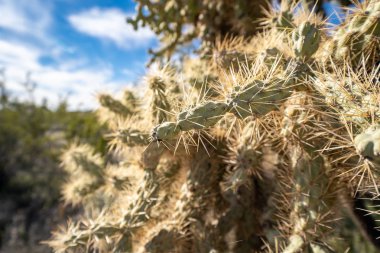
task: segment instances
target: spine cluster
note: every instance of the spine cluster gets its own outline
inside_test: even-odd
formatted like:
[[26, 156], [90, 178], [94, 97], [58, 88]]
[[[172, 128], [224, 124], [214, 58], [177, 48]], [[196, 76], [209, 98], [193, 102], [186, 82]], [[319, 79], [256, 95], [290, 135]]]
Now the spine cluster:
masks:
[[[373, 201], [378, 198], [380, 155], [380, 98], [379, 67], [380, 1], [368, 0], [356, 6], [335, 31], [327, 30], [325, 22], [306, 8], [296, 8], [283, 3], [279, 11], [268, 11], [261, 32], [247, 39], [219, 38], [222, 42], [207, 45], [208, 56], [183, 60], [180, 67], [161, 67], [150, 71], [143, 81], [146, 92], [140, 97], [127, 90], [120, 101], [108, 95], [99, 95], [99, 117], [108, 124], [109, 153], [103, 158], [85, 145], [72, 146], [62, 157], [63, 166], [70, 177], [62, 193], [68, 204], [83, 205], [85, 217], [70, 222], [66, 228], [55, 232], [48, 244], [57, 252], [145, 252], [149, 253], [184, 252], [345, 252], [350, 248], [363, 249], [365, 241], [352, 240], [363, 229], [348, 227], [351, 212], [341, 207], [354, 208], [352, 199], [370, 195]], [[378, 210], [370, 209], [369, 214], [379, 214]], [[346, 240], [337, 240], [346, 236]]]

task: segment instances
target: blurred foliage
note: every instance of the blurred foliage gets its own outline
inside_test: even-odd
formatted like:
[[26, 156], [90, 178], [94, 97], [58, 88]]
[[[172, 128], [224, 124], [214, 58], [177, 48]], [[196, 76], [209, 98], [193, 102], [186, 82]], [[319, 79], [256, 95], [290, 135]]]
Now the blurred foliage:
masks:
[[96, 117], [90, 112], [78, 111], [68, 111], [66, 102], [62, 102], [56, 110], [51, 110], [44, 105], [40, 106], [31, 103], [13, 102], [8, 102], [0, 111], [0, 169], [2, 184], [0, 184], [0, 194], [10, 194], [14, 193], [18, 195], [18, 200], [22, 202], [31, 198], [40, 197], [50, 203], [58, 200], [58, 185], [62, 178], [54, 176], [62, 171], [57, 168], [58, 158], [61, 148], [65, 146], [67, 142], [78, 138], [91, 144], [100, 152], [104, 152], [105, 147], [105, 143], [101, 136], [102, 132], [102, 126], [98, 125]]
[[2, 88], [0, 110], [0, 202], [5, 203], [0, 209], [0, 247], [2, 241], [5, 242], [8, 226], [12, 223], [13, 215], [17, 210], [26, 210], [25, 214], [33, 210], [33, 216], [37, 212], [37, 217], [42, 216], [38, 214], [42, 210], [48, 210], [57, 206], [60, 197], [59, 190], [64, 180], [64, 174], [59, 167], [59, 157], [63, 148], [72, 141], [81, 141], [89, 143], [100, 153], [105, 153], [105, 143], [102, 137], [104, 127], [97, 120], [94, 114], [88, 111], [69, 111], [66, 101], [62, 101], [56, 109], [49, 109], [46, 104], [38, 105], [33, 102], [20, 102], [11, 98], [5, 91], [5, 85], [1, 83]]

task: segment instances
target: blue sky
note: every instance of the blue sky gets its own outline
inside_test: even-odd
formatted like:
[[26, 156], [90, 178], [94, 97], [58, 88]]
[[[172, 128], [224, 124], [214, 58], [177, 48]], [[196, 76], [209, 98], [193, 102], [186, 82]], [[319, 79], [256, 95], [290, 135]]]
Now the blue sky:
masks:
[[71, 108], [93, 108], [97, 105], [95, 97], [98, 92], [107, 92], [114, 93], [132, 85], [144, 74], [144, 66], [148, 59], [147, 49], [157, 44], [154, 33], [147, 28], [142, 28], [136, 32], [125, 21], [126, 17], [134, 15], [135, 3], [131, 0], [116, 1], [112, 0], [0, 0], [1, 17], [0, 22], [0, 68], [5, 68], [7, 88], [13, 95], [22, 99], [28, 97], [24, 87], [26, 73], [30, 72], [32, 80], [38, 85], [34, 94], [37, 101], [47, 98], [50, 106], [56, 105], [59, 99], [67, 97]]
[[[26, 73], [31, 72], [31, 78], [37, 85], [34, 96], [37, 102], [41, 102], [43, 98], [47, 98], [50, 106], [55, 107], [60, 99], [67, 98], [71, 109], [84, 109], [95, 108], [97, 104], [95, 97], [98, 92], [104, 92], [115, 93], [135, 83], [144, 75], [146, 63], [149, 57], [147, 53], [148, 48], [157, 46], [157, 41], [152, 31], [147, 28], [142, 28], [136, 32], [125, 21], [126, 17], [134, 15], [135, 3], [131, 0], [0, 0], [1, 17], [0, 22], [0, 69], [5, 68], [7, 89], [11, 95], [20, 99], [29, 99], [24, 85]], [[337, 9], [327, 5], [326, 9], [329, 15], [333, 16], [332, 22], [340, 23], [333, 11]]]

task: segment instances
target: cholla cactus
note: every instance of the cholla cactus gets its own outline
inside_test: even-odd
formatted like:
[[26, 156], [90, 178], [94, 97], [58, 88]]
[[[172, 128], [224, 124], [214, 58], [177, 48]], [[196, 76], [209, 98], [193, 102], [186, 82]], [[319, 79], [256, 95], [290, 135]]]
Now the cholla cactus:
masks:
[[379, 126], [377, 125], [371, 127], [367, 129], [362, 133], [356, 136], [354, 142], [358, 152], [364, 158], [378, 165], [380, 164], [380, 133]]
[[[355, 6], [342, 24], [334, 31], [326, 30], [324, 21], [299, 3], [283, 3], [279, 11], [265, 11], [261, 20], [264, 29], [253, 37], [233, 35], [222, 38], [223, 32], [208, 41], [215, 41], [215, 48], [209, 43], [206, 51], [215, 53], [186, 61], [175, 69], [167, 66], [150, 72], [144, 80], [147, 87], [144, 99], [127, 92], [122, 100], [116, 100], [107, 95], [100, 95], [100, 103], [108, 110], [100, 110], [98, 115], [109, 123], [110, 148], [106, 159], [94, 154], [90, 147], [82, 145], [71, 147], [63, 157], [63, 163], [70, 176], [63, 192], [66, 202], [86, 207], [84, 217], [69, 221], [67, 228], [55, 233], [48, 243], [57, 252], [274, 252], [348, 252], [350, 247], [360, 252], [376, 252], [371, 243], [377, 244], [373, 216], [380, 213], [372, 208], [366, 218], [356, 211], [354, 203], [362, 196], [369, 196], [374, 202], [380, 195], [378, 190], [380, 158], [380, 66], [373, 64], [379, 60], [379, 1], [369, 0]], [[166, 10], [174, 16], [178, 9], [182, 24], [188, 22], [193, 7], [180, 1], [161, 1], [156, 3], [141, 1], [138, 18], [134, 22], [145, 18], [145, 24], [151, 25], [156, 16]], [[230, 16], [225, 8], [230, 4], [205, 1], [209, 11], [218, 10], [222, 12], [202, 18], [201, 29], [208, 29], [206, 21]], [[234, 21], [227, 26], [236, 27], [234, 16], [241, 6], [239, 2], [231, 17]], [[147, 6], [152, 13], [146, 16], [142, 8]], [[160, 20], [171, 29], [170, 21]], [[353, 240], [362, 235], [366, 240]]]
[[[379, 59], [379, 55], [380, 49], [379, 45], [380, 29], [379, 21], [380, 5], [380, 1], [369, 1], [362, 4], [360, 9], [348, 19], [342, 27], [338, 30], [334, 36], [333, 45], [333, 55], [338, 60], [349, 60], [353, 66], [360, 64], [363, 59], [371, 65], [375, 64]], [[368, 61], [368, 56], [372, 61]]]
[[63, 187], [63, 194], [66, 203], [78, 204], [89, 195], [104, 183], [103, 172], [104, 161], [99, 154], [95, 154], [94, 150], [91, 146], [85, 145], [72, 145], [62, 157], [62, 166], [69, 174], [69, 179]]
[[258, 8], [266, 6], [265, 2], [257, 0], [244, 0], [236, 2], [225, 0], [216, 1], [210, 0], [196, 0], [189, 2], [185, 0], [168, 0], [163, 2], [157, 1], [153, 2], [147, 1], [137, 1], [137, 15], [133, 18], [128, 18], [127, 22], [132, 24], [136, 30], [140, 25], [149, 27], [158, 35], [162, 43], [162, 47], [155, 51], [149, 51], [154, 55], [153, 60], [159, 57], [170, 57], [175, 51], [177, 47], [191, 42], [197, 38], [201, 38], [204, 48], [207, 53], [208, 45], [215, 43], [216, 39], [230, 34], [246, 36], [253, 35], [259, 28], [253, 21], [263, 17], [262, 12], [256, 10]]

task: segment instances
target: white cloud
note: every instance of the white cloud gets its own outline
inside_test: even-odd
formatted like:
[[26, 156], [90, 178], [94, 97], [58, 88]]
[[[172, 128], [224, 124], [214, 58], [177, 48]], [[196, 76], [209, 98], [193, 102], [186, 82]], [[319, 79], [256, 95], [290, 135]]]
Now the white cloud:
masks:
[[[0, 32], [0, 68], [6, 67], [6, 85], [11, 94], [22, 100], [28, 99], [28, 95], [23, 84], [26, 78], [26, 73], [30, 72], [33, 81], [37, 83], [37, 88], [34, 95], [37, 102], [41, 102], [44, 98], [48, 99], [48, 104], [53, 107], [57, 105], [60, 99], [68, 97], [69, 106], [73, 109], [92, 109], [97, 107], [96, 93], [103, 91], [114, 93], [127, 86], [132, 85], [130, 82], [117, 80], [112, 66], [94, 62], [88, 57], [79, 57], [75, 46], [63, 46], [51, 32], [54, 27], [53, 10], [54, 5], [53, 1], [39, 0], [0, 0], [0, 28], [7, 31], [3, 37]], [[72, 26], [79, 31], [91, 36], [111, 41], [123, 48], [134, 48], [148, 45], [154, 36], [150, 29], [141, 29], [137, 32], [125, 22], [127, 14], [117, 9], [102, 9], [94, 8], [68, 18]], [[40, 61], [43, 57], [54, 62], [54, 64], [43, 65]]]
[[38, 85], [34, 95], [37, 102], [41, 102], [45, 97], [48, 101], [50, 106], [56, 106], [60, 99], [68, 96], [69, 104], [72, 109], [93, 109], [98, 105], [95, 96], [97, 92], [105, 91], [113, 93], [131, 84], [127, 82], [114, 80], [114, 75], [113, 70], [109, 67], [99, 66], [92, 67], [84, 66], [73, 68], [67, 66], [68, 62], [62, 62], [55, 67], [51, 66], [45, 66], [39, 63], [38, 59], [46, 53], [38, 49], [24, 43], [12, 41], [0, 40], [0, 68], [6, 67], [6, 88], [14, 95], [23, 100], [28, 99], [28, 95], [23, 85], [26, 79], [26, 73], [31, 70], [31, 79]]
[[[41, 38], [46, 35], [46, 31], [50, 26], [52, 22], [51, 12], [50, 5], [46, 1], [36, 0], [0, 0], [0, 11], [1, 9], [0, 27], [17, 33], [26, 34]], [[47, 39], [46, 37], [43, 39]]]
[[111, 41], [117, 44], [119, 47], [127, 49], [148, 45], [156, 35], [148, 28], [145, 27], [135, 31], [132, 26], [126, 23], [126, 17], [132, 15], [123, 12], [120, 10], [115, 8], [111, 9], [101, 9], [97, 7], [75, 14], [69, 16], [68, 19], [70, 23], [77, 31], [94, 37]]
[[0, 62], [7, 63], [10, 65], [18, 65], [26, 69], [33, 70], [37, 68], [39, 64], [37, 64], [38, 59], [41, 53], [37, 48], [25, 44], [23, 45], [10, 41], [0, 40]]

